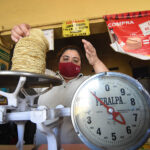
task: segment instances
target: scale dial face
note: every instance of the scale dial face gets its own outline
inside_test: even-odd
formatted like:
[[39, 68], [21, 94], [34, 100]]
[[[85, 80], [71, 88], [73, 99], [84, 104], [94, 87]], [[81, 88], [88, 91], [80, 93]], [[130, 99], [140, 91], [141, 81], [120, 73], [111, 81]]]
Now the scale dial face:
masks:
[[82, 84], [81, 85], [76, 92], [73, 99], [71, 109], [71, 116], [74, 128], [76, 132], [80, 138], [86, 145], [92, 149], [97, 150], [119, 150], [136, 149], [142, 145], [146, 141], [149, 136], [150, 122], [150, 99], [149, 95], [146, 91], [138, 81], [124, 74], [120, 73], [110, 72], [97, 74], [91, 77]]

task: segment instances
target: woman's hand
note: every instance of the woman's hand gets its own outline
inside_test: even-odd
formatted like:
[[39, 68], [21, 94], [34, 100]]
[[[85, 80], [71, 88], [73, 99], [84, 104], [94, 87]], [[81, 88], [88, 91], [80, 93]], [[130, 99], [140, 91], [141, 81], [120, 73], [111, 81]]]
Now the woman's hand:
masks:
[[84, 39], [82, 39], [82, 43], [84, 44], [85, 54], [86, 52], [86, 58], [87, 58], [90, 65], [92, 65], [95, 72], [95, 73], [104, 72], [108, 71], [107, 67], [103, 64], [103, 62], [99, 59], [97, 55], [96, 50], [90, 42]]
[[25, 24], [19, 24], [21, 25], [17, 25], [12, 28], [11, 33], [11, 39], [15, 42], [19, 42], [17, 41], [23, 37], [28, 36], [29, 36], [30, 26], [31, 25]]
[[94, 65], [99, 61], [99, 59], [97, 55], [96, 50], [90, 42], [84, 39], [82, 39], [82, 43], [83, 42], [86, 55], [86, 57], [88, 60], [89, 64], [93, 66]]

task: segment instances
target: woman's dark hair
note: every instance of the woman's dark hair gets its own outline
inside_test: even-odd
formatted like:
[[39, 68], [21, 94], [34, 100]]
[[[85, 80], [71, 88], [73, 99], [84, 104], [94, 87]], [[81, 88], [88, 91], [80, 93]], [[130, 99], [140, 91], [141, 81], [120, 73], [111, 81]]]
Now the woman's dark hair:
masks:
[[82, 55], [82, 50], [77, 46], [73, 45], [69, 45], [64, 47], [58, 52], [57, 56], [57, 60], [59, 63], [60, 58], [63, 54], [65, 51], [69, 50], [73, 50], [77, 51], [80, 57], [81, 61], [81, 64], [83, 62], [84, 58], [83, 53]]

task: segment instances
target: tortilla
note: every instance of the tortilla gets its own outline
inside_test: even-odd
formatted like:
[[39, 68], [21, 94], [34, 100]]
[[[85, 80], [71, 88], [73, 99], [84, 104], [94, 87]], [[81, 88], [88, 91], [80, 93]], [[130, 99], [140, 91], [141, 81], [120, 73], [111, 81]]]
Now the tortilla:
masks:
[[12, 61], [12, 66], [11, 70], [18, 71], [32, 72], [35, 73], [43, 74], [45, 73], [46, 63], [46, 53], [48, 50], [49, 46], [48, 42], [43, 33], [42, 30], [38, 29], [31, 29], [30, 31], [30, 35], [19, 40], [16, 45], [14, 49], [14, 51]]

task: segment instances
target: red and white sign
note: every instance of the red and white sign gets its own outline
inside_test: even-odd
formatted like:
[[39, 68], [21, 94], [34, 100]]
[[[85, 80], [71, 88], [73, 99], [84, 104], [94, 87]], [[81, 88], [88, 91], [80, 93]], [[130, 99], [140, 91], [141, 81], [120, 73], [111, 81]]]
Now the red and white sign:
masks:
[[107, 24], [110, 35], [111, 41], [112, 42], [111, 46], [115, 51], [123, 53], [142, 59], [146, 60], [150, 59], [150, 11], [141, 11], [139, 12], [122, 13], [120, 14], [108, 15], [104, 16], [104, 18]]

